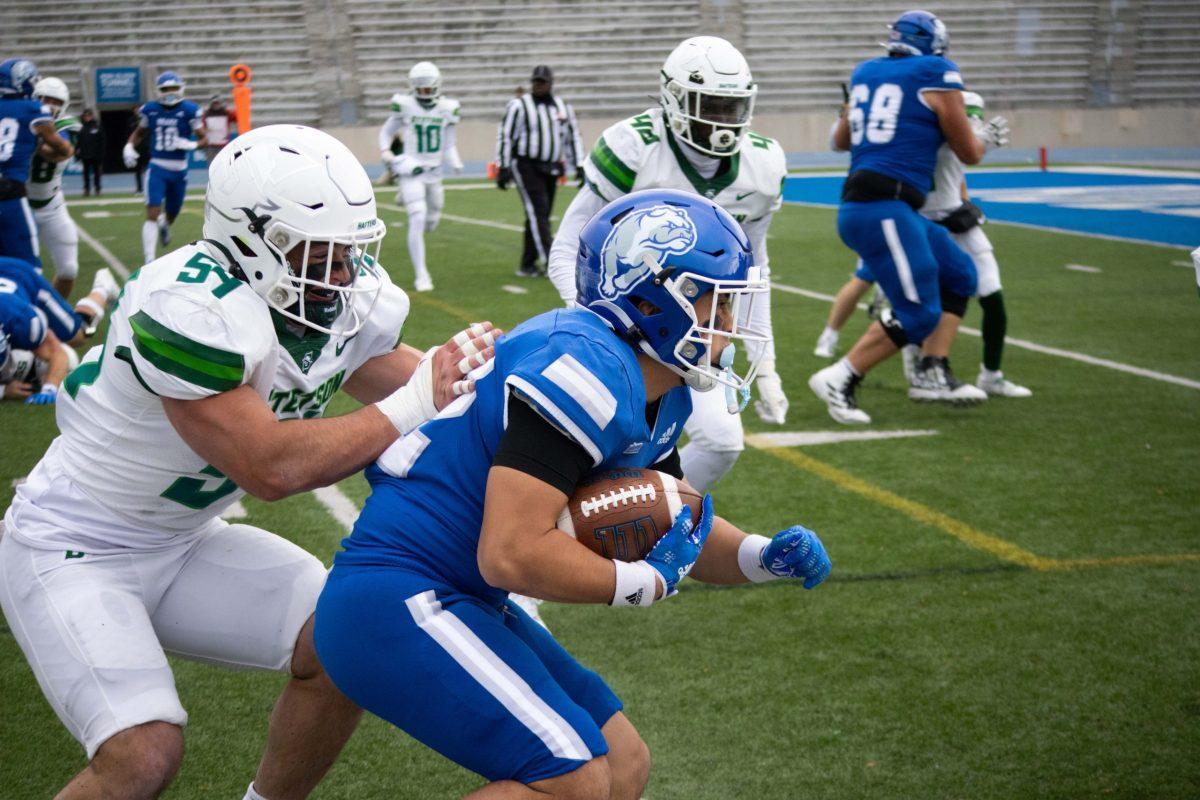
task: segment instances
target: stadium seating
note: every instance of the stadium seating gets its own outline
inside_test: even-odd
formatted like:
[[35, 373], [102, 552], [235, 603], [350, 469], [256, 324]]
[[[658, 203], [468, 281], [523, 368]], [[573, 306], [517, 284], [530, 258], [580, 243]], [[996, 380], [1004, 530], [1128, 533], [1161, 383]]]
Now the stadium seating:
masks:
[[[448, 91], [463, 101], [465, 117], [493, 118], [538, 62], [555, 68], [558, 87], [582, 115], [612, 117], [646, 108], [657, 94], [657, 68], [674, 43], [700, 31], [727, 35], [743, 48], [761, 84], [760, 112], [830, 109], [840, 102], [839, 86], [854, 63], [881, 51], [873, 45], [885, 37], [884, 23], [910, 5], [892, 0], [725, 0], [720, 4], [695, 0], [616, 0], [602, 5], [573, 0], [468, 0], [450, 5], [434, 0], [328, 0], [322, 3], [287, 0], [183, 0], [169, 5], [153, 0], [8, 0], [0, 33], [0, 52], [34, 57], [45, 74], [58, 74], [78, 93], [85, 67], [141, 64], [152, 70], [174, 68], [184, 74], [193, 100], [228, 91], [227, 67], [242, 60], [254, 67], [255, 120], [311, 122], [327, 125], [379, 122], [386, 113], [388, 96], [403, 86], [407, 67], [421, 58], [436, 61], [443, 71]], [[1085, 107], [1090, 105], [1194, 103], [1200, 96], [1200, 5], [1194, 0], [1127, 0], [1118, 4], [1094, 0], [946, 0], [935, 7], [951, 29], [951, 53], [970, 84], [996, 107]], [[721, 15], [704, 18], [702, 8], [721, 9]]]

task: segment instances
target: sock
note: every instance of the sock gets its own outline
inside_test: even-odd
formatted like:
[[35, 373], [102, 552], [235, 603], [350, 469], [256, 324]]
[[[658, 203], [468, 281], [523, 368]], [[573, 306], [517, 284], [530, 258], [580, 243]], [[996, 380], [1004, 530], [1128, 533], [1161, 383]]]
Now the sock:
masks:
[[1006, 313], [1001, 290], [985, 297], [979, 298], [979, 304], [982, 310], [983, 363], [985, 368], [992, 371], [1000, 371], [1002, 355], [1007, 326]]
[[821, 335], [821, 338], [833, 337], [837, 337], [841, 334], [839, 331], [827, 325], [824, 329]]
[[687, 483], [701, 493], [705, 492], [729, 472], [740, 455], [740, 451], [716, 451], [704, 449], [693, 442], [680, 449], [681, 466]]
[[246, 793], [242, 799], [243, 800], [269, 800], [261, 795], [255, 790], [253, 782], [248, 787]]
[[158, 225], [153, 221], [147, 220], [143, 223], [142, 234], [142, 242], [144, 258], [144, 264], [148, 264], [154, 260], [156, 247]]
[[424, 229], [426, 217], [425, 210], [416, 211], [410, 211], [408, 217], [407, 244], [409, 253], [417, 280], [430, 278], [425, 261]]
[[840, 371], [844, 371], [846, 380], [852, 377], [862, 377], [861, 373], [857, 371], [848, 359], [848, 357], [842, 357], [839, 361], [835, 363], [834, 367]]

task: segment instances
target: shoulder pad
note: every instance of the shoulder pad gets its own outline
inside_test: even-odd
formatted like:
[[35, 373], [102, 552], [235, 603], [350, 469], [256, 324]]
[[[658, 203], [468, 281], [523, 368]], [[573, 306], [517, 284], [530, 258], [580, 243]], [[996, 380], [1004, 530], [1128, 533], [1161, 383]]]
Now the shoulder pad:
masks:
[[369, 347], [371, 352], [368, 358], [392, 351], [401, 339], [403, 327], [407, 319], [411, 304], [407, 293], [401, 288], [393, 283], [381, 267], [384, 282], [379, 296], [359, 336], [365, 336], [377, 341]]
[[618, 454], [633, 431], [639, 414], [644, 415], [644, 403], [636, 409], [638, 395], [626, 370], [625, 361], [590, 331], [581, 327], [550, 331], [544, 345], [523, 355], [508, 372], [505, 381], [507, 387], [518, 394], [569, 437], [587, 450], [596, 465]]
[[650, 111], [619, 122], [606, 129], [596, 142], [585, 164], [586, 176], [604, 199], [611, 200], [630, 192], [650, 146], [662, 141], [655, 117]]

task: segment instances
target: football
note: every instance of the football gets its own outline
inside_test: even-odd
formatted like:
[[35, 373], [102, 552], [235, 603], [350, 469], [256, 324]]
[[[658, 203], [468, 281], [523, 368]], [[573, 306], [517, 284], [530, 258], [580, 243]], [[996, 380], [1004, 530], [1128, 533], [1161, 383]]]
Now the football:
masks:
[[616, 468], [594, 472], [578, 485], [574, 494], [559, 516], [557, 526], [602, 557], [629, 562], [644, 559], [661, 536], [670, 529], [675, 518], [685, 505], [691, 508], [694, 520], [698, 518], [703, 496], [683, 482], [670, 475], [652, 469]]

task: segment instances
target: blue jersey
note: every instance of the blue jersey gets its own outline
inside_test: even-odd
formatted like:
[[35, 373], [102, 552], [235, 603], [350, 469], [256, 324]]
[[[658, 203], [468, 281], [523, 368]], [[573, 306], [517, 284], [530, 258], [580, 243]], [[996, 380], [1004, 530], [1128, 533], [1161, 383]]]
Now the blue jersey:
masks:
[[35, 125], [52, 122], [52, 115], [39, 101], [7, 97], [0, 97], [0, 176], [23, 184], [29, 179], [30, 165], [38, 143], [38, 136], [34, 129]]
[[81, 321], [67, 302], [27, 262], [0, 255], [0, 331], [15, 348], [33, 350], [40, 346], [45, 337], [47, 329], [53, 330], [60, 340], [69, 341], [79, 329]]
[[876, 58], [859, 64], [852, 73], [848, 117], [851, 135], [851, 171], [870, 170], [904, 182], [927, 194], [931, 190], [938, 149], [945, 141], [937, 116], [925, 103], [921, 95], [923, 91], [963, 90], [964, 86], [957, 65], [943, 57], [931, 55]]
[[336, 562], [340, 565], [402, 565], [469, 594], [499, 602], [505, 593], [486, 584], [478, 570], [477, 553], [488, 474], [505, 428], [508, 402], [525, 400], [589, 452], [596, 468], [620, 466], [647, 467], [670, 454], [692, 409], [689, 389], [681, 386], [663, 395], [654, 425], [647, 423], [644, 381], [633, 348], [618, 338], [600, 317], [585, 309], [548, 311], [521, 324], [498, 343], [494, 360], [477, 371], [475, 393], [458, 398], [435, 418], [388, 449], [366, 473], [374, 490]]
[[173, 106], [165, 106], [157, 101], [149, 101], [139, 109], [139, 127], [146, 129], [150, 144], [150, 160], [166, 168], [186, 169], [189, 151], [179, 148], [179, 142], [192, 139], [192, 133], [202, 127], [202, 109], [193, 101], [184, 100]]

